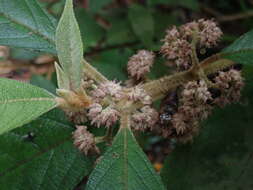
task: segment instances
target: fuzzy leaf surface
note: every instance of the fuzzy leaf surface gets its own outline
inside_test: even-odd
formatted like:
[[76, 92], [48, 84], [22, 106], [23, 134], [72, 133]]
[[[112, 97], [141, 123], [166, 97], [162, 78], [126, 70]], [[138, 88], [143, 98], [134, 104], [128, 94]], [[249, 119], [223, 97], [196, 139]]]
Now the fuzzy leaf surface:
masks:
[[0, 136], [0, 144], [1, 148], [0, 155], [0, 190], [73, 190], [81, 180], [88, 174], [92, 167], [92, 160], [82, 155], [73, 145], [71, 134], [74, 128], [65, 118], [64, 114], [60, 110], [56, 109], [46, 114], [43, 115], [27, 125]]
[[83, 49], [82, 40], [79, 28], [76, 20], [75, 17], [73, 9], [73, 4], [72, 0], [66, 0], [66, 2], [64, 10], [56, 30], [56, 47], [60, 63], [70, 82], [70, 89], [75, 90], [73, 89], [78, 89], [80, 86], [82, 76], [82, 64], [81, 64], [83, 57]]
[[126, 128], [121, 128], [114, 140], [113, 144], [106, 152], [102, 157], [95, 168], [91, 174], [87, 185], [86, 190], [135, 190], [139, 189], [154, 190], [163, 190], [165, 189], [159, 177], [155, 172], [147, 158], [137, 143], [134, 136], [130, 130]]
[[49, 15], [41, 6], [36, 0], [0, 0], [0, 44], [15, 47], [31, 49], [52, 53], [55, 53], [54, 38], [55, 31], [56, 25], [56, 20]]
[[0, 121], [1, 119], [0, 126], [0, 134], [11, 130], [15, 128], [23, 125], [35, 119], [44, 113], [56, 107], [55, 96], [45, 90], [29, 84], [3, 78], [0, 78]]

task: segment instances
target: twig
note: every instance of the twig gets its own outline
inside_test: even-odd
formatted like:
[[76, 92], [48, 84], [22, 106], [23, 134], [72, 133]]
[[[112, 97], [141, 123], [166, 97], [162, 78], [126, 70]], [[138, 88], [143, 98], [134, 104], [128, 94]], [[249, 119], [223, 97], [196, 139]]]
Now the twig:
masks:
[[201, 8], [205, 11], [213, 16], [218, 20], [216, 21], [223, 22], [229, 22], [242, 19], [248, 18], [253, 16], [253, 10], [248, 10], [250, 11], [235, 14], [229, 15], [224, 15], [217, 11], [211, 8], [204, 5], [201, 5]]

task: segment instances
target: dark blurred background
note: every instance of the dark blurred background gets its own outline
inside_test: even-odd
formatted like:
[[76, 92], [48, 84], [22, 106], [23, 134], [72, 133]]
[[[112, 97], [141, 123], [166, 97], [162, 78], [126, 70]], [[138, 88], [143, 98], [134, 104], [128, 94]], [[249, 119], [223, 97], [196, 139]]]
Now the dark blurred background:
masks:
[[[179, 25], [195, 19], [204, 18], [213, 18], [219, 23], [224, 33], [222, 40], [218, 47], [205, 55], [218, 51], [231, 43], [242, 34], [250, 30], [253, 25], [252, 19], [253, 15], [253, 0], [154, 0], [75, 0], [75, 6], [76, 16], [79, 23], [85, 48], [85, 53], [86, 59], [91, 60], [94, 65], [98, 64], [101, 68], [100, 70], [108, 75], [110, 79], [126, 79], [125, 66], [129, 56], [133, 54], [138, 49], [148, 49], [158, 52], [161, 44], [161, 39], [164, 37], [166, 28], [175, 25]], [[1, 61], [0, 68], [0, 76], [12, 78], [17, 78], [21, 80], [29, 80], [32, 74], [46, 74], [48, 79], [52, 77], [53, 69], [52, 64], [55, 58], [50, 55], [46, 55], [40, 52], [33, 52], [15, 48], [0, 47], [0, 57]], [[63, 9], [65, 0], [40, 0], [41, 3], [54, 17], [59, 18]], [[117, 68], [110, 67], [113, 63], [117, 63]], [[101, 65], [102, 61], [105, 64]]]

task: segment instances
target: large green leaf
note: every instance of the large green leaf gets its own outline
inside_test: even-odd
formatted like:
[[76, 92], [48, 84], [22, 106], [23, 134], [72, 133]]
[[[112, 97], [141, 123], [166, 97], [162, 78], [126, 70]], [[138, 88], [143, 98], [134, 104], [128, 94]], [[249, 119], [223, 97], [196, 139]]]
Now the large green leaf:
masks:
[[23, 125], [38, 117], [44, 113], [56, 107], [55, 96], [45, 90], [31, 85], [26, 83], [19, 82], [12, 80], [0, 78], [0, 114], [1, 112], [0, 118], [1, 122], [0, 123], [0, 134], [6, 132], [15, 128]]
[[131, 131], [126, 128], [121, 128], [114, 140], [113, 144], [106, 152], [102, 157], [95, 168], [91, 174], [87, 185], [86, 190], [145, 190], [143, 189], [152, 190], [164, 190], [164, 187], [159, 177], [154, 170], [139, 146], [138, 145]]
[[80, 88], [81, 81], [82, 75], [82, 62], [81, 64], [83, 57], [83, 47], [82, 40], [79, 28], [76, 20], [75, 17], [73, 9], [73, 4], [72, 0], [66, 0], [66, 2], [64, 10], [56, 30], [56, 47], [60, 63], [61, 63], [63, 70], [66, 74], [69, 79], [70, 83], [70, 89], [76, 89]]
[[[167, 159], [161, 175], [165, 184], [167, 185], [168, 189], [179, 190], [223, 190], [227, 189], [234, 190], [248, 190], [253, 188], [253, 142], [252, 138], [253, 132], [253, 100], [251, 97], [246, 97], [241, 105], [232, 105], [224, 109], [216, 110], [215, 114], [206, 122], [203, 124], [203, 128], [199, 137], [195, 139], [193, 145], [182, 146], [178, 146]], [[245, 91], [250, 96], [253, 94], [253, 88], [251, 87]], [[252, 81], [247, 81], [251, 86]]]
[[72, 142], [71, 133], [74, 128], [65, 118], [63, 113], [59, 110], [55, 109], [27, 125], [0, 136], [0, 189], [3, 190], [72, 190], [90, 171], [92, 167], [92, 160], [83, 155], [73, 146]]
[[0, 0], [0, 44], [14, 47], [18, 47], [31, 49], [43, 51], [53, 53], [55, 53], [54, 41], [54, 37], [56, 22], [45, 10], [43, 10], [39, 3], [35, 0]]
[[251, 30], [243, 35], [228, 47], [224, 49], [225, 57], [233, 60], [240, 63], [247, 64], [253, 64], [253, 30]]
[[153, 17], [149, 9], [139, 5], [132, 5], [129, 10], [129, 19], [131, 23], [133, 29], [135, 33], [138, 37], [143, 43], [145, 45], [149, 47], [152, 44], [154, 35], [154, 22]]

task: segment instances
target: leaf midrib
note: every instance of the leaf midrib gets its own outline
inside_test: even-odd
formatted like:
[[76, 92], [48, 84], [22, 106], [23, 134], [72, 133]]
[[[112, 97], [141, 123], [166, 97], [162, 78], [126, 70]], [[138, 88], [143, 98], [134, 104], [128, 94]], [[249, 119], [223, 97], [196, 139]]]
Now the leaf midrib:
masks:
[[0, 100], [0, 104], [14, 103], [19, 102], [26, 102], [41, 101], [46, 101], [55, 102], [54, 99], [55, 98], [22, 98], [20, 99], [12, 99], [1, 101]]

